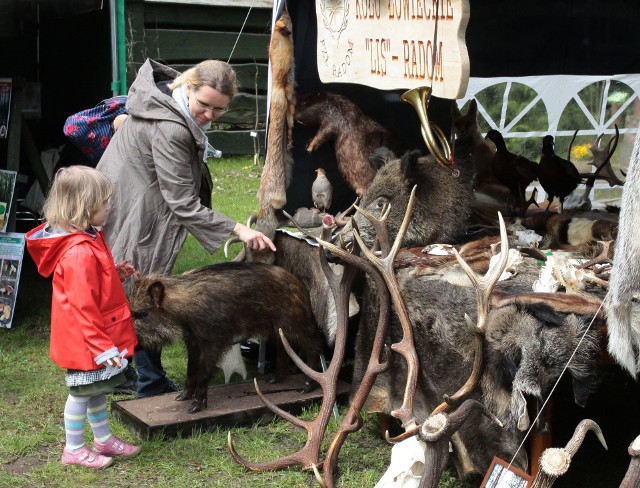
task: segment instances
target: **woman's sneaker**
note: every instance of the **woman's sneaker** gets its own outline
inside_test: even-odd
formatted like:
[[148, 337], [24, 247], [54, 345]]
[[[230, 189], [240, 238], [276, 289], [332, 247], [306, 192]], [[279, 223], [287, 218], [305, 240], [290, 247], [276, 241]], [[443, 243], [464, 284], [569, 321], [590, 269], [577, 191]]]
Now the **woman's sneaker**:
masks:
[[134, 457], [139, 454], [141, 448], [132, 444], [128, 444], [118, 437], [113, 434], [111, 438], [106, 444], [101, 444], [94, 439], [93, 447], [96, 452], [105, 456], [112, 456], [124, 458], [129, 458]]
[[100, 470], [109, 466], [113, 463], [113, 459], [90, 449], [85, 445], [77, 452], [72, 452], [64, 448], [61, 461], [66, 465], [77, 465]]

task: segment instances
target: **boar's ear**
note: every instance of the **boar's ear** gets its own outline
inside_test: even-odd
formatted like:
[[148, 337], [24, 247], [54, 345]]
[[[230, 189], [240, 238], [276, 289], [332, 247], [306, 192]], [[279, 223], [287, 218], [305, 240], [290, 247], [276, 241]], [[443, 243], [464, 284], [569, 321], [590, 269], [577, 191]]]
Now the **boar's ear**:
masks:
[[378, 148], [371, 152], [369, 156], [369, 160], [372, 165], [378, 170], [391, 161], [397, 158], [396, 157], [392, 150], [384, 146]]
[[401, 161], [401, 171], [410, 184], [413, 184], [417, 177], [416, 170], [418, 160], [422, 153], [418, 150], [412, 150], [414, 151], [409, 151], [404, 154]]
[[161, 308], [163, 303], [164, 297], [164, 292], [165, 288], [163, 283], [160, 281], [153, 281], [148, 287], [147, 291], [150, 297], [157, 308]]

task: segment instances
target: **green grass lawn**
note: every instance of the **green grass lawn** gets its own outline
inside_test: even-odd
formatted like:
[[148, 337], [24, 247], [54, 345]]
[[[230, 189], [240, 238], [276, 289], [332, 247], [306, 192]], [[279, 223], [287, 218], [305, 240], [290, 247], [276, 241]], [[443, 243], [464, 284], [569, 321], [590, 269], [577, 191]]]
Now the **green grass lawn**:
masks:
[[[21, 278], [13, 328], [0, 330], [0, 487], [188, 487], [200, 486], [221, 487], [301, 487], [318, 486], [312, 474], [297, 467], [273, 472], [259, 473], [249, 471], [232, 460], [226, 448], [227, 429], [193, 433], [192, 437], [167, 440], [159, 438], [141, 442], [123, 424], [111, 418], [113, 433], [142, 446], [142, 454], [135, 459], [117, 462], [103, 473], [84, 468], [63, 466], [60, 461], [64, 441], [63, 410], [68, 391], [64, 381], [64, 371], [48, 359], [49, 319], [51, 292], [50, 281], [37, 275], [31, 259], [26, 255]], [[374, 487], [389, 463], [391, 447], [379, 437], [377, 416], [365, 416], [364, 428], [348, 437], [340, 453], [337, 487]], [[258, 189], [260, 169], [247, 157], [216, 160], [210, 165], [214, 184], [213, 207], [242, 223], [257, 209], [256, 193]], [[267, 425], [232, 428], [236, 448], [246, 459], [257, 462], [269, 461], [292, 453], [306, 443], [304, 433], [281, 419]], [[190, 236], [177, 261], [175, 273], [225, 260], [221, 250], [211, 256]], [[183, 344], [176, 344], [163, 350], [163, 363], [170, 377], [182, 385], [186, 376], [186, 353]], [[440, 484], [444, 487], [462, 486], [447, 473]], [[335, 420], [329, 425], [328, 440], [339, 424]], [[312, 418], [317, 412], [317, 407], [305, 412], [305, 418]], [[108, 395], [109, 400], [128, 399], [127, 395]], [[240, 244], [232, 247], [232, 256], [240, 250]], [[214, 381], [220, 384], [223, 380], [221, 371]], [[88, 442], [91, 438], [88, 427], [85, 431]], [[346, 411], [344, 404], [340, 409], [341, 415]]]

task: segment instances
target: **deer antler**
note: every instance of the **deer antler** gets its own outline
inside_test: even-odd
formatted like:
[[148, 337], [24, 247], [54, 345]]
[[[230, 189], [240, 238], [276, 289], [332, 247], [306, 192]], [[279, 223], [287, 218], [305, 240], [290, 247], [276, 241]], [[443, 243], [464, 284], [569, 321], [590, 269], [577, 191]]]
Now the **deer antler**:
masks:
[[606, 149], [600, 148], [600, 144], [603, 134], [599, 135], [596, 140], [589, 148], [593, 156], [593, 160], [592, 165], [597, 168], [592, 174], [586, 175], [589, 179], [587, 181], [587, 186], [593, 187], [596, 177], [606, 180], [610, 186], [618, 185], [621, 186], [625, 183], [617, 177], [611, 165], [611, 158], [617, 146], [619, 139], [619, 130], [617, 124], [615, 124], [615, 135], [608, 141]]
[[495, 285], [504, 271], [508, 260], [509, 248], [505, 224], [502, 215], [498, 212], [501, 240], [501, 252], [498, 264], [488, 269], [484, 277], [480, 277], [465, 261], [454, 248], [454, 253], [458, 262], [473, 284], [476, 292], [477, 304], [477, 321], [475, 327], [469, 316], [465, 314], [465, 319], [468, 326], [476, 332], [475, 339], [475, 352], [473, 368], [469, 378], [461, 388], [451, 396], [445, 395], [444, 402], [433, 411], [431, 415], [435, 415], [443, 411], [467, 398], [476, 387], [481, 378], [483, 367], [483, 357], [484, 337], [490, 305], [490, 296]]
[[475, 411], [479, 410], [482, 414], [502, 427], [500, 420], [489, 412], [482, 403], [472, 399], [466, 399], [455, 412], [448, 414], [443, 412], [431, 416], [424, 422], [419, 430], [418, 437], [426, 442], [424, 472], [420, 484], [420, 488], [437, 488], [441, 477], [449, 458], [449, 449], [450, 439]]
[[611, 254], [611, 246], [614, 241], [611, 240], [607, 241], [597, 241], [602, 246], [602, 250], [597, 256], [590, 260], [575, 267], [578, 269], [585, 269], [590, 267], [596, 264], [603, 263], [607, 263], [611, 264], [613, 262], [610, 256]]
[[628, 452], [631, 457], [631, 460], [627, 471], [623, 480], [620, 485], [620, 488], [632, 488], [637, 487], [640, 483], [640, 436], [637, 436], [628, 448]]
[[385, 223], [389, 213], [389, 208], [384, 211], [379, 219], [356, 206], [357, 210], [371, 223], [376, 231], [381, 252], [382, 258], [375, 256], [373, 252], [366, 247], [358, 233], [354, 231], [354, 236], [366, 258], [380, 271], [388, 288], [403, 331], [403, 337], [401, 341], [391, 345], [391, 349], [399, 353], [404, 357], [407, 364], [407, 379], [402, 407], [391, 412], [392, 416], [399, 419], [405, 429], [411, 429], [417, 426], [413, 414], [413, 402], [417, 383], [418, 365], [418, 360], [413, 339], [412, 325], [394, 273], [394, 261], [408, 227], [412, 215], [415, 199], [416, 186], [414, 186], [411, 193], [403, 221], [393, 244], [390, 249], [388, 230]]
[[[384, 343], [388, 330], [390, 311], [390, 296], [383, 277], [373, 265], [363, 258], [347, 252], [331, 243], [321, 240], [317, 240], [320, 245], [347, 263], [356, 266], [371, 276], [375, 283], [378, 295], [379, 307], [378, 323], [370, 356], [369, 362], [348, 409], [338, 430], [331, 441], [322, 467], [326, 479], [322, 479], [316, 470], [316, 477], [323, 486], [333, 487], [333, 480], [339, 452], [349, 433], [359, 430], [362, 425], [361, 410], [378, 375], [387, 369], [390, 352], [389, 348]], [[384, 349], [385, 360], [381, 361]]]
[[[303, 421], [283, 410], [264, 397], [255, 382], [256, 390], [263, 403], [276, 414], [295, 425], [307, 431], [307, 443], [297, 452], [268, 463], [252, 463], [242, 458], [236, 451], [233, 445], [230, 431], [228, 437], [228, 448], [234, 460], [251, 470], [258, 471], [272, 470], [300, 464], [304, 469], [311, 469], [319, 464], [319, 454], [321, 446], [336, 398], [336, 385], [340, 368], [343, 361], [346, 342], [348, 319], [348, 303], [351, 286], [357, 270], [352, 267], [346, 266], [342, 275], [338, 276], [332, 272], [320, 247], [320, 260], [334, 298], [338, 316], [334, 352], [330, 365], [324, 373], [317, 372], [310, 368], [296, 355], [280, 329], [280, 333], [285, 349], [298, 367], [321, 386], [323, 393], [322, 405], [318, 416], [312, 421]], [[328, 239], [332, 229], [323, 223], [323, 238]], [[333, 223], [333, 219], [330, 215], [326, 217]]]
[[596, 435], [605, 449], [608, 449], [601, 430], [597, 423], [590, 419], [586, 419], [581, 422], [577, 426], [572, 437], [564, 448], [549, 448], [544, 451], [540, 459], [540, 469], [530, 488], [547, 488], [551, 487], [557, 478], [565, 474], [570, 465], [572, 458], [580, 447], [588, 430], [592, 430]]

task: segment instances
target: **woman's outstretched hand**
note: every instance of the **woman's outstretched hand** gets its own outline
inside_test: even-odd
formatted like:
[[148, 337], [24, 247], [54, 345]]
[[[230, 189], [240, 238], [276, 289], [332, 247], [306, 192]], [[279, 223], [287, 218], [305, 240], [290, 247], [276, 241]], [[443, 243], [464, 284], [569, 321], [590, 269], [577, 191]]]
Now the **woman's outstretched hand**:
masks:
[[268, 248], [275, 252], [276, 248], [271, 239], [259, 231], [250, 228], [237, 222], [233, 230], [233, 234], [246, 244], [250, 249], [261, 250]]

